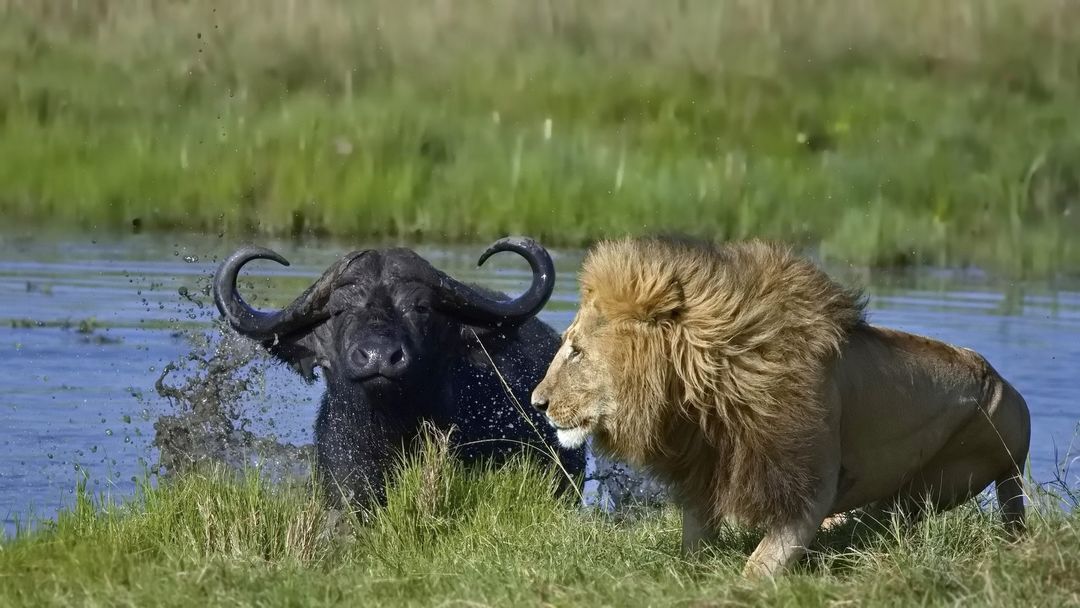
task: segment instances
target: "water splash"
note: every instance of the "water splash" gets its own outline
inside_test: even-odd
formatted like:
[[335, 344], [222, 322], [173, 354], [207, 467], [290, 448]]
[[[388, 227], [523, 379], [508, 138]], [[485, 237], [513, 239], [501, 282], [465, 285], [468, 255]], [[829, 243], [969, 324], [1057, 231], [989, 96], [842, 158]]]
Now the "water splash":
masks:
[[589, 454], [590, 466], [586, 482], [596, 483], [595, 487], [590, 493], [589, 502], [602, 510], [615, 515], [636, 511], [643, 508], [651, 508], [663, 506], [669, 499], [665, 485], [654, 478], [627, 465], [610, 459], [590, 449]]
[[246, 410], [243, 400], [262, 380], [270, 359], [258, 344], [239, 335], [219, 320], [214, 320], [212, 331], [189, 331], [186, 336], [192, 348], [184, 357], [165, 366], [155, 384], [156, 392], [170, 403], [171, 412], [161, 415], [154, 424], [154, 447], [159, 450], [158, 474], [164, 476], [181, 474], [207, 462], [221, 463], [234, 470], [256, 468], [264, 478], [272, 480], [303, 479], [310, 475], [313, 450], [312, 445], [297, 445], [258, 435], [251, 430], [252, 414]]

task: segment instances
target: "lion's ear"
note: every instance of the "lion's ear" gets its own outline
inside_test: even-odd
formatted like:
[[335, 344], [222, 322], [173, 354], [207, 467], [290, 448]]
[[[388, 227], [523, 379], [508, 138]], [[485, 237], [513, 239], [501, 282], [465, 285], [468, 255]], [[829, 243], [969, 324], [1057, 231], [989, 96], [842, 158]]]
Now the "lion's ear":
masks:
[[586, 258], [580, 278], [583, 300], [594, 301], [602, 316], [614, 322], [625, 321], [656, 323], [677, 319], [685, 306], [685, 296], [680, 274], [684, 269], [679, 267], [679, 260], [673, 259], [662, 251], [642, 249], [624, 243], [599, 247]]
[[676, 320], [685, 306], [685, 298], [682, 284], [673, 273], [654, 273], [641, 277], [635, 277], [631, 285], [626, 285], [621, 289], [616, 297], [608, 298], [599, 306], [607, 316], [648, 323], [658, 323]]
[[675, 277], [670, 277], [663, 289], [656, 291], [651, 299], [643, 304], [644, 320], [654, 323], [677, 320], [685, 305], [685, 294], [682, 283]]

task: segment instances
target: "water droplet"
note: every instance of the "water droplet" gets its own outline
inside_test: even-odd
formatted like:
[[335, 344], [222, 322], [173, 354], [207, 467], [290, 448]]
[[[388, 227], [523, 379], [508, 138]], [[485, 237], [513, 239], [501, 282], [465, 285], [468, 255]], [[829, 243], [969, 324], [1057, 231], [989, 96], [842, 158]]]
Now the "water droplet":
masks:
[[113, 434], [113, 433], [112, 429], [106, 429], [105, 434], [108, 436], [112, 436]]

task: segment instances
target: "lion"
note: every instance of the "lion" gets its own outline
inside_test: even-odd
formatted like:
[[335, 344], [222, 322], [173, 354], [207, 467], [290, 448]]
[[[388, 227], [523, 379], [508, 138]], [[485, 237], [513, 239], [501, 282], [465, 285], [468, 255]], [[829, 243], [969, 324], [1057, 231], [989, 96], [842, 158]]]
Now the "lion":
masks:
[[746, 561], [745, 576], [770, 576], [784, 572], [800, 559], [826, 519], [859, 509], [901, 509], [917, 517], [923, 506], [943, 511], [968, 501], [994, 481], [1006, 533], [1015, 540], [1026, 527], [1022, 477], [1030, 439], [1030, 415], [1024, 398], [977, 352], [924, 337], [871, 325], [867, 320], [865, 295], [834, 282], [823, 270], [782, 244], [756, 240], [715, 244], [662, 237], [642, 237], [600, 241], [588, 251], [580, 273], [580, 307], [544, 377], [531, 394], [532, 406], [544, 412], [564, 447], [578, 447], [591, 437], [594, 449], [651, 473], [668, 484], [673, 499], [682, 507], [682, 551], [693, 552], [727, 520], [764, 530], [764, 537]]

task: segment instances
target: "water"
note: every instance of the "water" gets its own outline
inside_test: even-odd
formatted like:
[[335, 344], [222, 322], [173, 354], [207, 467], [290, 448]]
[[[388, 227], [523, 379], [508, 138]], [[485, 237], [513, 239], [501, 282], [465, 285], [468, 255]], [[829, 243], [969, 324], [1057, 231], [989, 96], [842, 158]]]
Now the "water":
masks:
[[[50, 235], [25, 239], [0, 235], [0, 445], [0, 516], [9, 535], [28, 514], [49, 518], [72, 499], [77, 481], [85, 476], [89, 490], [120, 498], [133, 492], [136, 480], [153, 469], [160, 457], [153, 445], [155, 421], [176, 411], [153, 387], [167, 364], [183, 360], [194, 348], [190, 337], [216, 338], [211, 322], [216, 316], [206, 285], [217, 262], [241, 243], [209, 237], [184, 235], [99, 238]], [[1015, 284], [972, 273], [936, 271], [866, 275], [849, 269], [832, 269], [843, 277], [870, 284], [872, 322], [963, 344], [982, 353], [1024, 394], [1033, 412], [1031, 466], [1036, 480], [1046, 482], [1064, 475], [1072, 485], [1080, 484], [1080, 466], [1061, 472], [1077, 454], [1069, 454], [1080, 417], [1080, 393], [1075, 380], [1080, 364], [1080, 280]], [[253, 386], [239, 404], [235, 426], [273, 443], [308, 444], [321, 385], [307, 386], [285, 368], [271, 365], [252, 377]], [[259, 306], [282, 305], [296, 295], [341, 254], [360, 245], [328, 242], [291, 243], [259, 240], [291, 260], [289, 268], [262, 261], [250, 264], [242, 277], [241, 290]], [[435, 265], [457, 277], [513, 293], [523, 291], [529, 279], [527, 266], [513, 254], [499, 254], [478, 270], [474, 263], [484, 245], [445, 248], [415, 247]], [[552, 251], [559, 273], [557, 290], [541, 317], [561, 332], [574, 315], [579, 252]], [[165, 378], [170, 385], [181, 384], [181, 371]]]

